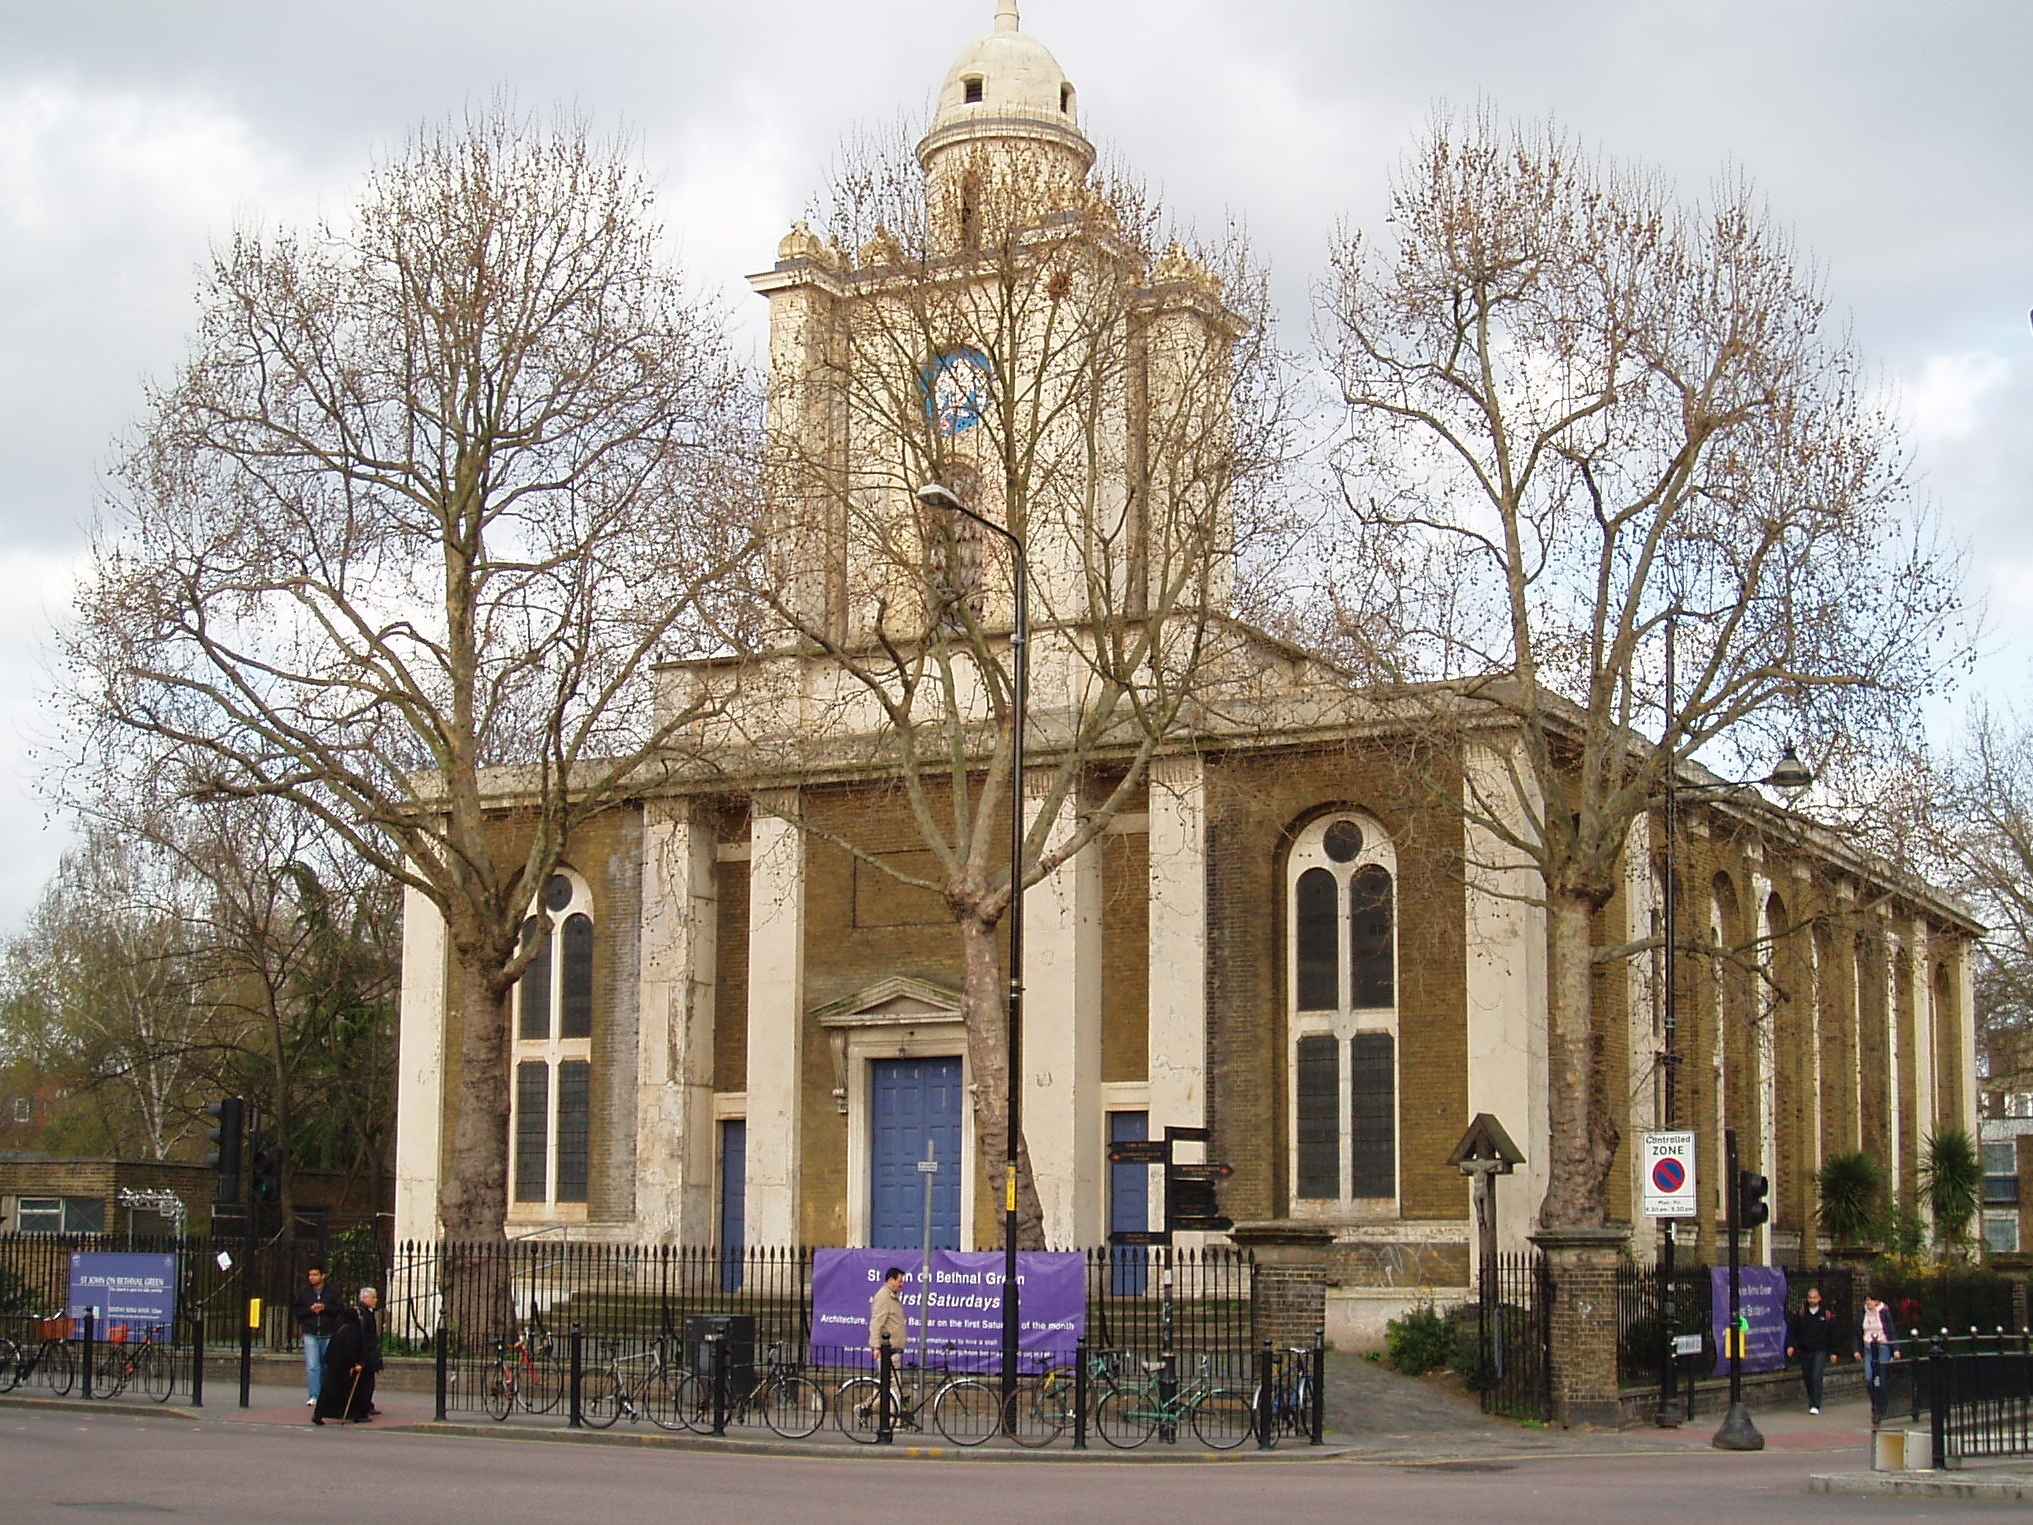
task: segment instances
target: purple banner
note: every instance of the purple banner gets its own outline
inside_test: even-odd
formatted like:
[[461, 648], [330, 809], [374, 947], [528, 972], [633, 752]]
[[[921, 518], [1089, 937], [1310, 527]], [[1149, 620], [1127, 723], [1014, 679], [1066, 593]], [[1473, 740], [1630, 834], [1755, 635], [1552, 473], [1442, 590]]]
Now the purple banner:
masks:
[[[1782, 1369], [1786, 1364], [1787, 1275], [1782, 1268], [1747, 1265], [1739, 1270], [1739, 1312], [1747, 1331], [1741, 1368], [1745, 1372], [1762, 1372]], [[1729, 1310], [1729, 1271], [1726, 1267], [1711, 1267], [1712, 1328], [1717, 1356], [1715, 1375], [1727, 1375], [1730, 1368], [1727, 1329]]]
[[[868, 1352], [869, 1309], [885, 1269], [900, 1265], [906, 1274], [901, 1296], [908, 1332], [905, 1359], [915, 1363], [922, 1348], [929, 1363], [966, 1371], [993, 1371], [999, 1363], [1002, 1321], [1003, 1253], [934, 1250], [931, 1254], [929, 1298], [920, 1284], [920, 1260], [891, 1249], [819, 1249], [813, 1259], [812, 1340], [814, 1360], [834, 1364], [873, 1364]], [[1021, 1352], [1066, 1355], [1085, 1335], [1085, 1259], [1079, 1252], [1019, 1252], [1018, 1271]]]

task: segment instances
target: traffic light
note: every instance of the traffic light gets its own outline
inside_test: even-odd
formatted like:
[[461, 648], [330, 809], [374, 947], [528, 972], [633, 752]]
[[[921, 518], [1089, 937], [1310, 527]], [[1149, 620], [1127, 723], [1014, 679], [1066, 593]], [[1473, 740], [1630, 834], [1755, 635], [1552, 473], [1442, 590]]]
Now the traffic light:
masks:
[[1738, 1203], [1738, 1228], [1745, 1230], [1753, 1229], [1768, 1222], [1770, 1217], [1770, 1205], [1768, 1199], [1770, 1184], [1766, 1176], [1747, 1169], [1739, 1171], [1737, 1179]]
[[281, 1147], [258, 1138], [252, 1161], [252, 1199], [258, 1203], [273, 1203], [281, 1200], [283, 1157]]
[[216, 1201], [222, 1204], [240, 1203], [245, 1105], [241, 1098], [234, 1097], [207, 1104], [205, 1113], [216, 1120], [216, 1125], [206, 1131], [205, 1138], [215, 1147], [204, 1163], [217, 1174]]

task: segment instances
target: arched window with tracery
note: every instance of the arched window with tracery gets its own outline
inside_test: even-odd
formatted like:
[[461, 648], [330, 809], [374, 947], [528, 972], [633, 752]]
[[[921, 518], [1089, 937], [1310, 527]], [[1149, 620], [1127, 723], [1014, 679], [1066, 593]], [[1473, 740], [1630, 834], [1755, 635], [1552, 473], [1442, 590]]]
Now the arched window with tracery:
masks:
[[1291, 1177], [1295, 1213], [1386, 1210], [1397, 1195], [1398, 1042], [1395, 854], [1388, 836], [1374, 819], [1358, 812], [1339, 812], [1310, 822], [1294, 840], [1287, 867], [1288, 925], [1287, 971], [1291, 1119]]
[[515, 990], [511, 1098], [511, 1203], [525, 1213], [588, 1201], [590, 1174], [590, 1127], [595, 935], [590, 893], [578, 875], [562, 870], [548, 880], [540, 901], [551, 922], [548, 933], [534, 908], [523, 929], [524, 945], [542, 939]]

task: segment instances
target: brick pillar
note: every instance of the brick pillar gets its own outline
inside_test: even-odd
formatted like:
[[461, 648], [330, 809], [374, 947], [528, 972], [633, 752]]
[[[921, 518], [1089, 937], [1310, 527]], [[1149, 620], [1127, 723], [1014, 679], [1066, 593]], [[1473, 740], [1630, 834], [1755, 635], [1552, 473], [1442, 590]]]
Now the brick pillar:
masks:
[[1329, 1249], [1334, 1237], [1330, 1226], [1288, 1221], [1237, 1224], [1230, 1233], [1234, 1244], [1251, 1252], [1255, 1263], [1252, 1284], [1252, 1338], [1258, 1344], [1267, 1339], [1281, 1349], [1310, 1345], [1323, 1332]]
[[1532, 1240], [1546, 1255], [1552, 1294], [1550, 1317], [1550, 1384], [1554, 1419], [1562, 1424], [1616, 1426], [1621, 1422], [1617, 1352], [1618, 1330], [1617, 1275], [1631, 1236], [1627, 1225], [1601, 1228], [1541, 1231]]

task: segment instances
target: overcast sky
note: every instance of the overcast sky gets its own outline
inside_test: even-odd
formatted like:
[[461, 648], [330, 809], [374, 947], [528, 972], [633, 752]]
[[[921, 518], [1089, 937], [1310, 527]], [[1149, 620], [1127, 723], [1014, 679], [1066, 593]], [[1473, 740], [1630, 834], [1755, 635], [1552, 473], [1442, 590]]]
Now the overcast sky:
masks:
[[[67, 839], [40, 802], [36, 750], [49, 622], [60, 617], [114, 439], [140, 412], [142, 379], [174, 368], [193, 317], [198, 266], [236, 224], [304, 220], [345, 203], [367, 167], [412, 127], [507, 87], [525, 107], [565, 102], [639, 134], [679, 256], [695, 281], [723, 298], [753, 345], [764, 311], [741, 278], [768, 265], [787, 222], [807, 207], [843, 134], [903, 117], [922, 125], [949, 62], [993, 18], [994, 0], [722, 1], [359, 0], [341, 7], [240, 0], [8, 0], [0, 13], [0, 570], [0, 934], [28, 911]], [[1548, 115], [1608, 152], [1660, 165], [1692, 196], [1728, 169], [1747, 171], [1824, 270], [1830, 297], [1905, 412], [1916, 473], [1950, 533], [1972, 550], [1969, 594], [1988, 603], [1986, 655], [1966, 692], [2018, 703], [2033, 669], [2033, 327], [2033, 7], [2024, 0], [1964, 0], [1926, 7], [1875, 0], [1712, 0], [1698, 7], [1628, 0], [1023, 0], [1023, 26], [1049, 46], [1079, 90], [1084, 126], [1194, 220], [1243, 216], [1272, 267], [1297, 337], [1335, 224], [1378, 225], [1390, 171], [1436, 105], [1489, 99], [1507, 115]]]

